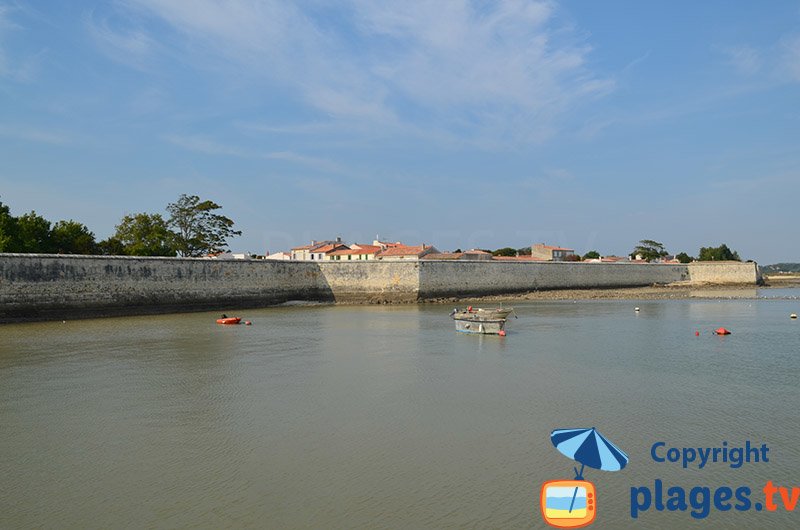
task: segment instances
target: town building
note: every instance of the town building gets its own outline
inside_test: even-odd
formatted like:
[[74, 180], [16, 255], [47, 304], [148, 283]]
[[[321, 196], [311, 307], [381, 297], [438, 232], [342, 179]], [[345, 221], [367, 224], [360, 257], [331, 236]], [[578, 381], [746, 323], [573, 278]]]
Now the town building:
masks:
[[[346, 247], [342, 241], [341, 237], [338, 237], [334, 240], [314, 241], [313, 239], [309, 245], [297, 247], [291, 249], [291, 259], [305, 261], [325, 259], [325, 254], [338, 246]], [[328, 247], [332, 245], [334, 247]]]
[[373, 241], [372, 245], [374, 246], [378, 246], [382, 249], [393, 248], [393, 247], [404, 246], [400, 241], [394, 242], [386, 242], [377, 239]]
[[531, 246], [531, 255], [535, 257], [550, 261], [566, 261], [568, 256], [576, 254], [575, 253], [574, 249], [562, 247], [545, 245], [544, 243], [536, 244]]
[[365, 245], [353, 244], [348, 248], [335, 250], [327, 254], [327, 259], [335, 261], [370, 260], [375, 260], [378, 253], [382, 251], [381, 246], [371, 245]]
[[269, 254], [264, 257], [264, 259], [271, 260], [289, 260], [293, 259], [291, 253], [287, 252], [278, 252], [273, 254]]
[[427, 255], [440, 252], [436, 248], [430, 245], [408, 246], [400, 244], [383, 249], [375, 257], [380, 260], [419, 260]]
[[327, 259], [328, 255], [335, 251], [344, 250], [348, 250], [347, 246], [341, 243], [330, 243], [317, 247], [310, 251], [310, 259], [316, 261], [322, 261]]

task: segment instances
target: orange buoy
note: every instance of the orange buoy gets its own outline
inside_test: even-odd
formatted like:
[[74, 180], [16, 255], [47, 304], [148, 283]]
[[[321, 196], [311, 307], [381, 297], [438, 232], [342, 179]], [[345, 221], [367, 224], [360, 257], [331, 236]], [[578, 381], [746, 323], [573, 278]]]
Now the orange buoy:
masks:
[[732, 332], [723, 327], [721, 327], [714, 331], [715, 334], [720, 335], [728, 335]]
[[216, 320], [217, 325], [218, 324], [225, 325], [230, 325], [239, 324], [242, 318], [238, 317], [227, 317], [225, 318], [221, 318]]
[[500, 330], [498, 333], [499, 336], [504, 337], [506, 336], [506, 332], [504, 330]]
[[252, 322], [250, 321], [245, 321], [244, 324], [248, 326], [252, 324]]

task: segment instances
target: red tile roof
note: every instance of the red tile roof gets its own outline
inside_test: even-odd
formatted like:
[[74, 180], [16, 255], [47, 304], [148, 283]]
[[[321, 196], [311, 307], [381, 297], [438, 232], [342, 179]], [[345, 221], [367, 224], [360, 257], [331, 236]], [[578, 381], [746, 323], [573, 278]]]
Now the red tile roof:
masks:
[[430, 247], [424, 245], [416, 246], [397, 245], [397, 246], [390, 247], [380, 252], [379, 256], [398, 256], [419, 255], [425, 250]]
[[346, 250], [346, 246], [341, 244], [325, 244], [317, 248], [312, 249], [312, 253], [328, 253], [341, 248], [343, 246]]
[[353, 247], [359, 247], [352, 250], [360, 250], [360, 253], [371, 253], [380, 251], [381, 247], [379, 246], [363, 244], [354, 244]]

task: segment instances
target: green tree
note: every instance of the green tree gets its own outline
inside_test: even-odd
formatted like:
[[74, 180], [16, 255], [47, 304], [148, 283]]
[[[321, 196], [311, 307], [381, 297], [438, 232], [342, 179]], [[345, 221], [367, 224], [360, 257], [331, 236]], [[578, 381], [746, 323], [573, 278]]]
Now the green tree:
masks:
[[532, 250], [530, 246], [526, 247], [525, 247], [517, 249], [519, 256], [529, 256], [532, 254]]
[[99, 254], [103, 255], [118, 256], [126, 254], [125, 247], [120, 240], [113, 236], [110, 237], [97, 243], [97, 250]]
[[732, 251], [726, 244], [722, 244], [717, 247], [701, 247], [700, 252], [698, 257], [699, 261], [741, 261], [737, 251]]
[[650, 261], [667, 255], [668, 253], [665, 249], [662, 243], [652, 240], [648, 240], [640, 240], [638, 244], [630, 255], [635, 258], [636, 255], [641, 255], [643, 260]]
[[224, 251], [227, 247], [227, 239], [231, 237], [241, 235], [241, 232], [233, 229], [234, 221], [225, 216], [215, 213], [221, 206], [209, 200], [201, 201], [199, 197], [195, 195], [188, 196], [183, 193], [176, 203], [171, 203], [167, 206], [167, 210], [170, 215], [167, 225], [176, 231], [176, 250], [181, 256], [196, 257], [209, 253]]
[[103, 253], [143, 256], [175, 256], [175, 246], [176, 234], [169, 229], [166, 222], [160, 214], [139, 213], [132, 215], [126, 215], [116, 227], [115, 235], [102, 243]]
[[17, 221], [15, 217], [11, 216], [9, 207], [5, 205], [0, 200], [0, 252], [16, 252], [15, 246], [17, 235]]
[[49, 253], [53, 251], [50, 238], [51, 227], [51, 223], [39, 215], [34, 210], [16, 219], [17, 231], [16, 243], [12, 245], [17, 248], [13, 251], [25, 253]]
[[66, 221], [63, 220], [56, 223], [52, 228], [50, 234], [50, 246], [54, 252], [68, 254], [93, 254], [97, 253], [97, 245], [94, 234], [83, 224], [72, 220]]
[[598, 259], [601, 257], [598, 251], [594, 250], [587, 252], [583, 257], [584, 260], [591, 259]]
[[675, 256], [677, 260], [681, 263], [689, 263], [695, 260], [694, 259], [694, 258], [686, 253], [685, 252], [681, 252]]
[[517, 250], [513, 248], [509, 247], [505, 247], [496, 250], [492, 252], [492, 256], [502, 256], [513, 257], [517, 256]]

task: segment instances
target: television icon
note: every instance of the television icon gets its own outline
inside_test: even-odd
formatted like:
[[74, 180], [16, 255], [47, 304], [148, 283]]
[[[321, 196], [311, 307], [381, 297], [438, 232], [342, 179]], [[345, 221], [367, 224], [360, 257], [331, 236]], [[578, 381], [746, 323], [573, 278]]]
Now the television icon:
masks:
[[552, 526], [560, 528], [577, 528], [587, 526], [594, 521], [596, 514], [596, 497], [595, 486], [590, 482], [582, 480], [556, 480], [546, 482], [541, 488], [540, 504], [542, 515], [546, 523]]

